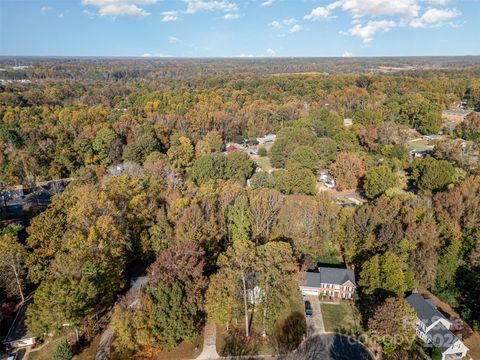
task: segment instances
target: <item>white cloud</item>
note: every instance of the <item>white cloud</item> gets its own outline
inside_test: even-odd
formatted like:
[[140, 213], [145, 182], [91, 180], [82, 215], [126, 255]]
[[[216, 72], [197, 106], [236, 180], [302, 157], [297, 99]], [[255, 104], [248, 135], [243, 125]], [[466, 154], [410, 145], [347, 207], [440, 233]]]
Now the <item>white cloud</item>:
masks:
[[173, 36], [169, 36], [168, 39], [169, 43], [178, 43], [179, 41], [179, 39], [177, 37]]
[[438, 27], [444, 25], [446, 20], [449, 20], [458, 16], [462, 14], [458, 10], [454, 9], [442, 9], [430, 8], [418, 18], [414, 19], [410, 22], [410, 26], [416, 28], [434, 27]]
[[64, 18], [64, 14], [62, 13], [60, 13], [56, 16], [59, 18]]
[[302, 27], [304, 26], [297, 24], [293, 25], [289, 30], [291, 33], [295, 33], [300, 31], [304, 28]]
[[451, 2], [451, 0], [423, 0], [426, 2], [430, 4], [437, 5], [445, 5]]
[[145, 17], [151, 14], [139, 6], [155, 4], [158, 0], [82, 0], [82, 4], [88, 6], [92, 6], [98, 8], [98, 15], [104, 17], [109, 16], [114, 17], [118, 16], [125, 15], [136, 17]]
[[263, 2], [262, 1], [261, 6], [269, 6], [273, 4], [276, 0], [267, 0]]
[[162, 17], [162, 22], [171, 22], [175, 21], [180, 20], [180, 17], [178, 15], [178, 11], [171, 10], [173, 11], [166, 11], [162, 12], [163, 18]]
[[159, 53], [152, 54], [150, 53], [145, 53], [141, 56], [144, 57], [148, 58], [153, 57], [171, 57], [171, 55]]
[[230, 12], [234, 12], [238, 10], [238, 6], [236, 3], [225, 0], [181, 0], [187, 4], [186, 13], [190, 14], [194, 14], [200, 11], [217, 11]]
[[266, 53], [269, 55], [274, 56], [272, 55], [276, 55], [276, 51], [274, 49], [270, 48], [268, 48], [267, 50], [266, 48]]
[[378, 31], [382, 31], [387, 32], [396, 25], [394, 21], [380, 20], [376, 21], [370, 21], [365, 25], [358, 24], [351, 28], [346, 32], [341, 32], [341, 34], [354, 36], [358, 37], [362, 39], [364, 43], [368, 43], [372, 41], [374, 34]]
[[295, 24], [297, 21], [293, 18], [290, 18], [282, 20], [282, 23], [285, 25], [289, 26]]
[[237, 14], [228, 13], [223, 16], [224, 19], [229, 20], [234, 20], [240, 18], [240, 16], [241, 15]]
[[327, 19], [331, 16], [331, 12], [325, 7], [317, 7], [312, 10], [310, 14], [304, 16], [304, 19], [309, 20], [316, 20]]
[[347, 51], [345, 51], [344, 53], [343, 51], [342, 57], [347, 58], [349, 58], [353, 56], [353, 54]]
[[50, 9], [50, 7], [46, 6], [42, 6], [40, 9], [40, 11], [42, 15], [46, 15]]
[[331, 12], [335, 9], [342, 5], [343, 1], [336, 1], [324, 7], [321, 6], [313, 9], [310, 13], [304, 16], [304, 19], [309, 20], [323, 20], [327, 19], [332, 18]]
[[[285, 27], [296, 27], [294, 26], [297, 22], [298, 21], [293, 18], [287, 18], [280, 21], [274, 21], [270, 23], [270, 26], [278, 30], [279, 30]], [[299, 24], [296, 28], [296, 29], [299, 27], [301, 28], [298, 30], [295, 31], [297, 31], [301, 30], [302, 26], [300, 25]]]
[[243, 53], [238, 55], [235, 57], [245, 58], [249, 58], [256, 57], [252, 54], [248, 53]]
[[281, 23], [278, 21], [274, 21], [270, 23], [270, 27], [271, 26], [276, 29], [281, 29], [282, 27]]
[[343, 10], [350, 12], [353, 17], [374, 16], [400, 16], [409, 19], [417, 16], [420, 9], [420, 7], [415, 0], [341, 0], [341, 6]]

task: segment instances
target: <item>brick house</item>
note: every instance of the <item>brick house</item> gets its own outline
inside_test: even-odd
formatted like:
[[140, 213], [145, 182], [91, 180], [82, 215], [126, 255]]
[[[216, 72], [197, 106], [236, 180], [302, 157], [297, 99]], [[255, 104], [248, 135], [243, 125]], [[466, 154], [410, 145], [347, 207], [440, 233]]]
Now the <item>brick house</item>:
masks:
[[338, 299], [352, 299], [356, 288], [355, 275], [352, 269], [331, 268], [325, 267], [319, 267], [317, 272], [305, 272], [303, 280], [300, 286], [301, 294], [308, 295], [313, 295], [322, 296], [323, 298]]

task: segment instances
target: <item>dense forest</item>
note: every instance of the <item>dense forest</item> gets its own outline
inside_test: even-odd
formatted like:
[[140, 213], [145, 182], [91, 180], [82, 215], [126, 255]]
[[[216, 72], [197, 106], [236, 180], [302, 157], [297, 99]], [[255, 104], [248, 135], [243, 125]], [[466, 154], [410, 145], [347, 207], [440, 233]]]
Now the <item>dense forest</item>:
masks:
[[[143, 287], [139, 305], [132, 308], [121, 302], [115, 306], [111, 323], [117, 334], [113, 350], [116, 357], [149, 356], [164, 350], [174, 350], [181, 342], [194, 340], [208, 318], [225, 327], [232, 336], [227, 341], [269, 341], [277, 352], [288, 352], [298, 345], [302, 335], [285, 345], [282, 325], [292, 298], [298, 297], [298, 275], [318, 263], [333, 261], [354, 269], [360, 286], [355, 304], [362, 317], [362, 327], [370, 333], [395, 336], [382, 317], [404, 308], [391, 305], [415, 289], [431, 292], [454, 308], [473, 331], [480, 331], [480, 114], [473, 112], [451, 130], [443, 128], [442, 110], [456, 108], [461, 101], [471, 111], [480, 107], [480, 66], [476, 57], [460, 58], [248, 60], [198, 60], [40, 59], [22, 60], [33, 67], [15, 70], [11, 59], [2, 59], [0, 94], [0, 179], [2, 188], [62, 178], [75, 178], [64, 192], [55, 196], [50, 206], [25, 225], [3, 224], [0, 237], [2, 318], [12, 311], [10, 304], [33, 294], [33, 302], [28, 306], [26, 324], [40, 341], [48, 341], [50, 336], [78, 331], [85, 345], [99, 332], [98, 319], [126, 288], [130, 277], [147, 274], [148, 283]], [[335, 180], [336, 191], [354, 191], [365, 201], [360, 207], [341, 206], [330, 191], [319, 191], [318, 172], [327, 170]], [[271, 163], [269, 172], [246, 151], [225, 151], [226, 143], [257, 144], [256, 138], [272, 133], [277, 135], [271, 147], [258, 146], [259, 156]], [[393, 343], [378, 341], [387, 359], [413, 359], [418, 349], [411, 342]], [[410, 144], [421, 136], [443, 133], [425, 158], [412, 157]], [[258, 305], [246, 300], [257, 288], [263, 289]], [[237, 344], [230, 344], [229, 354], [240, 355]], [[345, 117], [353, 120], [353, 126], [344, 126]], [[414, 327], [407, 337], [411, 340], [415, 337]]]

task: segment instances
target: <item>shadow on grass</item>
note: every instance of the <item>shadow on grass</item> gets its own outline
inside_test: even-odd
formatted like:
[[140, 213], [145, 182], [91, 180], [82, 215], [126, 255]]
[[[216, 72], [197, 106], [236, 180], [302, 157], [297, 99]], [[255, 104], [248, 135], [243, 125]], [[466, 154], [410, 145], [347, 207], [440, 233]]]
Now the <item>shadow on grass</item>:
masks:
[[259, 340], [257, 336], [253, 335], [246, 337], [244, 333], [237, 329], [232, 329], [225, 338], [225, 343], [220, 353], [224, 356], [244, 356], [257, 355], [259, 351]]
[[281, 323], [277, 324], [271, 337], [271, 344], [277, 353], [288, 353], [298, 348], [306, 333], [306, 322], [303, 313], [296, 311], [291, 314]]

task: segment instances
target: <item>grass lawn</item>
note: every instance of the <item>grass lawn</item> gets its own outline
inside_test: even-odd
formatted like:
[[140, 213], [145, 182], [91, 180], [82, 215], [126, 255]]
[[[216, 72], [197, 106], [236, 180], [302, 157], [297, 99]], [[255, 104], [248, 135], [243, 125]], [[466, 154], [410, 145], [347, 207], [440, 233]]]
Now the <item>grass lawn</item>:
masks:
[[175, 360], [190, 359], [194, 359], [199, 356], [203, 349], [203, 339], [204, 341], [203, 330], [202, 333], [190, 343], [185, 341], [180, 344], [176, 349], [171, 352], [164, 351], [156, 354], [150, 359], [159, 360]]
[[[258, 311], [254, 313], [252, 324], [251, 332], [255, 339], [257, 339], [256, 346], [258, 356], [259, 355], [274, 355], [275, 351], [271, 344], [269, 336], [263, 339], [261, 336], [262, 332], [262, 320], [261, 313]], [[281, 324], [290, 316], [294, 313], [301, 313], [303, 316], [303, 303], [302, 296], [297, 288], [292, 294], [288, 300], [288, 302], [284, 309], [279, 313], [279, 317], [276, 324]], [[226, 329], [226, 327], [217, 325], [217, 330], [216, 345], [218, 354], [222, 354], [227, 339], [229, 335]], [[244, 322], [240, 322], [237, 327], [237, 328], [244, 331]], [[272, 328], [268, 331], [272, 332]]]
[[361, 333], [363, 330], [360, 324], [360, 315], [354, 304], [344, 303], [338, 304], [321, 304], [321, 310], [323, 317], [326, 331], [329, 332], [352, 333]]
[[258, 158], [254, 159], [258, 164], [259, 167], [264, 171], [268, 172], [272, 167], [270, 161], [271, 160], [267, 157], [256, 157]]
[[409, 150], [414, 150], [423, 151], [428, 149], [428, 141], [421, 139], [417, 140], [408, 142], [408, 144], [407, 146]]
[[53, 357], [54, 352], [58, 344], [63, 338], [64, 337], [57, 337], [59, 338], [52, 339], [43, 345], [38, 346], [39, 350], [35, 351], [35, 349], [33, 349], [30, 353], [28, 357], [29, 360], [51, 360]]

